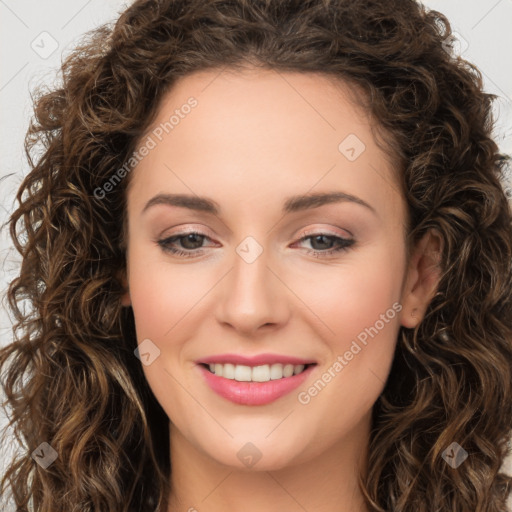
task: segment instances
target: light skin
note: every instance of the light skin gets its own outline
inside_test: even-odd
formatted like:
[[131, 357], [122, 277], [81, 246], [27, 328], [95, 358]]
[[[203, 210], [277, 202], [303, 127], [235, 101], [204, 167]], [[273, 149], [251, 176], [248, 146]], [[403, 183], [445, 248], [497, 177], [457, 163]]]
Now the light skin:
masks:
[[[269, 511], [366, 512], [356, 475], [365, 469], [372, 407], [382, 391], [390, 369], [400, 326], [412, 328], [420, 322], [439, 282], [436, 264], [442, 246], [440, 237], [432, 230], [417, 244], [407, 262], [404, 235], [406, 205], [395, 180], [393, 162], [375, 142], [369, 118], [349, 99], [347, 85], [318, 74], [249, 69], [245, 71], [211, 70], [191, 74], [178, 81], [162, 100], [153, 129], [194, 96], [199, 102], [132, 171], [127, 197], [128, 221], [126, 291], [122, 303], [133, 307], [138, 342], [149, 338], [161, 354], [143, 370], [151, 388], [170, 420], [172, 491], [167, 511], [252, 512]], [[269, 353], [313, 359], [318, 363], [303, 386], [265, 406], [237, 405], [214, 393], [204, 382], [195, 363], [200, 358], [225, 353], [251, 355]], [[298, 393], [309, 389], [350, 347], [354, 339], [388, 312], [384, 326], [308, 404], [299, 403]], [[283, 205], [288, 197], [323, 192], [344, 192], [362, 200], [370, 207], [351, 201], [338, 201], [283, 214]], [[216, 214], [162, 203], [145, 206], [157, 194], [185, 194], [209, 198], [220, 208]], [[189, 258], [168, 253], [157, 242], [188, 230], [206, 235], [204, 239], [173, 241], [171, 247], [194, 254]], [[352, 162], [337, 147], [351, 133], [366, 146]], [[264, 251], [249, 264], [235, 250], [250, 235]], [[255, 466], [244, 465], [236, 454], [249, 442], [262, 454]], [[328, 254], [329, 250], [338, 246], [333, 236], [356, 241], [345, 250]]]

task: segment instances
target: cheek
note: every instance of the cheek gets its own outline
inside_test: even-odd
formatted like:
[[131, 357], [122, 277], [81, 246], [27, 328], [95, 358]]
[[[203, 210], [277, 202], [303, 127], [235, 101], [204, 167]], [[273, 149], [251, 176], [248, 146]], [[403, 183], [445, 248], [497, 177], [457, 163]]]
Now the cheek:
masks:
[[300, 296], [325, 327], [326, 337], [337, 350], [342, 350], [359, 335], [363, 338], [366, 331], [376, 325], [377, 331], [382, 331], [383, 337], [392, 336], [390, 326], [398, 325], [400, 293], [405, 261], [400, 255], [400, 245], [397, 243], [394, 249], [390, 244], [376, 244], [347, 256], [339, 266], [327, 266], [312, 273], [305, 279], [297, 281], [296, 293]]
[[311, 308], [317, 319], [321, 319], [324, 346], [327, 350], [325, 358], [322, 362], [322, 372], [313, 389], [305, 389], [300, 402], [306, 404], [314, 401], [311, 411], [318, 407], [321, 412], [331, 407], [352, 411], [357, 419], [371, 407], [384, 387], [393, 358], [400, 326], [399, 317], [402, 307], [400, 303], [400, 291], [405, 259], [400, 259], [400, 253], [387, 245], [383, 244], [365, 252], [365, 257], [355, 255], [345, 261], [343, 266], [327, 269], [325, 279], [308, 279], [308, 283], [299, 291]]
[[333, 278], [333, 284], [338, 291], [330, 301], [326, 317], [333, 331], [344, 340], [355, 338], [376, 323], [379, 330], [383, 329], [381, 318], [383, 314], [388, 319], [393, 319], [394, 315], [393, 304], [399, 300], [398, 288], [392, 275], [382, 272], [372, 272], [368, 269], [365, 273], [351, 273], [338, 282]]
[[130, 267], [129, 282], [130, 296], [136, 324], [138, 339], [149, 338], [162, 341], [176, 325], [182, 328], [187, 324], [187, 314], [193, 310], [200, 309], [202, 300], [213, 284], [211, 273], [205, 268], [195, 267], [193, 271], [191, 266], [175, 264], [166, 261], [165, 254], [147, 257], [142, 250], [134, 250], [130, 255]]

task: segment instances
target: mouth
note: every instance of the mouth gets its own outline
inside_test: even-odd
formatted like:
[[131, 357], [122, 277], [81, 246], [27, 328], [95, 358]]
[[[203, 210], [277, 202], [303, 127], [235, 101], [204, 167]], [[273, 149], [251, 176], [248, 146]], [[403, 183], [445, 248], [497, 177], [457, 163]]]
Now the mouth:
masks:
[[316, 362], [294, 358], [264, 355], [249, 359], [234, 355], [232, 356], [218, 356], [201, 361], [197, 361], [196, 367], [202, 376], [207, 387], [221, 397], [235, 404], [252, 406], [269, 404], [290, 393], [306, 381], [317, 366]]
[[229, 363], [198, 363], [204, 368], [211, 373], [219, 377], [240, 382], [259, 382], [261, 383], [288, 378], [302, 373], [317, 363], [299, 364], [286, 364], [278, 363], [253, 366]]

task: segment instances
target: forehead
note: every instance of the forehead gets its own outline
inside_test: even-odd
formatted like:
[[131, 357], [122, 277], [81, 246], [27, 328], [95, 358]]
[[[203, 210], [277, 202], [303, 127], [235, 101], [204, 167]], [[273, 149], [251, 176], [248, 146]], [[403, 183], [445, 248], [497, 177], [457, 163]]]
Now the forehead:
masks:
[[[213, 69], [194, 73], [178, 80], [162, 99], [156, 116], [146, 134], [155, 141], [155, 146], [132, 173], [130, 187], [138, 189], [137, 197], [168, 190], [206, 195], [213, 191], [218, 192], [219, 202], [232, 199], [233, 191], [244, 197], [264, 196], [267, 202], [273, 197], [281, 205], [283, 195], [303, 194], [312, 189], [344, 189], [364, 195], [368, 202], [386, 201], [390, 205], [401, 199], [391, 159], [375, 142], [370, 116], [356, 104], [354, 90], [339, 80], [321, 74], [249, 69], [242, 71]], [[190, 98], [194, 98], [195, 106], [190, 108]]]
[[[172, 136], [189, 135], [188, 127], [205, 142], [229, 136], [232, 143], [247, 141], [246, 134], [253, 136], [255, 143], [260, 141], [277, 146], [306, 139], [315, 139], [315, 144], [295, 147], [295, 153], [316, 148], [324, 149], [346, 132], [357, 135], [371, 144], [372, 135], [368, 132], [371, 124], [366, 111], [359, 106], [355, 99], [356, 90], [351, 86], [331, 76], [317, 73], [302, 73], [252, 68], [241, 70], [208, 70], [196, 72], [179, 79], [162, 99], [157, 116], [151, 128], [163, 127], [173, 113], [185, 108], [189, 97], [195, 98], [198, 104], [189, 115], [181, 116], [179, 122], [172, 127]], [[319, 146], [320, 138], [324, 139], [324, 147]], [[183, 123], [187, 117], [191, 119]]]

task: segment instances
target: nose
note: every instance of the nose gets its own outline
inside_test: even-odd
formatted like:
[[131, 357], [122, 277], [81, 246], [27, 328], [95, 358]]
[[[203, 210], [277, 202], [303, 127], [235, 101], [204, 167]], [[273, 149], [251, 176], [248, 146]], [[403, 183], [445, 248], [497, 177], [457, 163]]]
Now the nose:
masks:
[[276, 270], [269, 267], [265, 251], [254, 261], [249, 263], [235, 253], [233, 267], [224, 279], [219, 290], [219, 301], [216, 311], [217, 320], [222, 324], [227, 325], [236, 330], [239, 334], [247, 336], [255, 335], [261, 328], [265, 327], [265, 331], [271, 327], [277, 328], [285, 324], [289, 317], [289, 291]]

